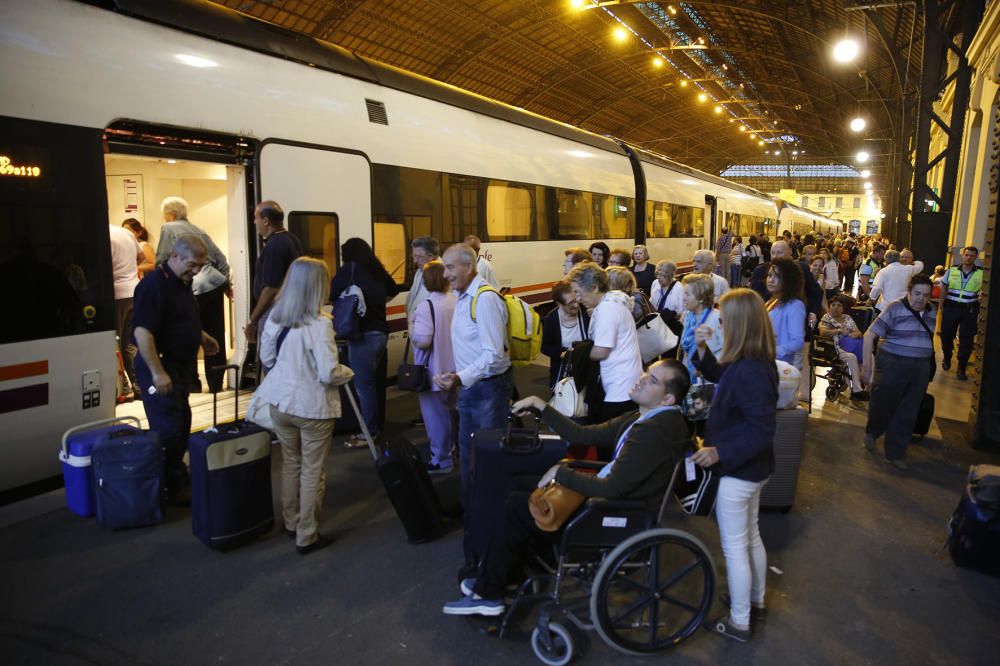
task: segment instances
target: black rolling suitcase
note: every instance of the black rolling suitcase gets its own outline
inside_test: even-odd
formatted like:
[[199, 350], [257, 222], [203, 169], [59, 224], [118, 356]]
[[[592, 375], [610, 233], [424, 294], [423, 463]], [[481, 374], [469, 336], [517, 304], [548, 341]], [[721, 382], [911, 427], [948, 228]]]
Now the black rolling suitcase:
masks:
[[[271, 531], [274, 522], [271, 477], [271, 436], [265, 429], [238, 417], [238, 381], [236, 381], [236, 417], [232, 422], [219, 425], [217, 419], [217, 394], [213, 394], [213, 427], [194, 434], [189, 439], [192, 512], [192, 530], [195, 536], [209, 547], [221, 549], [229, 548]], [[234, 364], [223, 369], [239, 369]]]
[[[351, 384], [349, 383], [338, 386], [340, 402], [342, 407], [342, 416], [334, 420], [334, 434], [354, 434], [360, 432], [359, 422], [360, 412], [355, 410], [349, 410], [343, 407], [350, 404], [347, 396], [348, 388]], [[346, 340], [337, 340], [338, 362], [350, 368], [350, 362], [348, 350], [348, 344]]]
[[951, 556], [956, 565], [980, 570], [993, 575], [1000, 575], [1000, 467], [988, 465], [975, 465], [970, 467], [969, 482], [949, 523], [947, 545]]
[[379, 456], [369, 431], [361, 415], [350, 383], [342, 386], [342, 393], [356, 418], [359, 427], [367, 442], [379, 476], [382, 481], [390, 501], [406, 531], [408, 543], [423, 543], [435, 537], [444, 520], [445, 515], [430, 477], [414, 446], [406, 440], [396, 440], [389, 443], [383, 455]]
[[935, 408], [935, 403], [934, 396], [929, 394], [924, 394], [913, 429], [913, 434], [919, 437], [923, 437], [928, 434], [933, 417]]
[[513, 418], [509, 417], [507, 429], [481, 430], [473, 434], [471, 478], [465, 517], [464, 547], [466, 563], [471, 564], [479, 562], [486, 553], [497, 525], [503, 520], [507, 497], [514, 490], [534, 488], [543, 473], [567, 456], [568, 443], [554, 434], [539, 434], [539, 420], [534, 419], [534, 426], [529, 428], [513, 428]]
[[848, 311], [848, 315], [853, 319], [858, 328], [862, 333], [866, 332], [868, 328], [875, 319], [875, 310], [870, 306], [854, 306]]

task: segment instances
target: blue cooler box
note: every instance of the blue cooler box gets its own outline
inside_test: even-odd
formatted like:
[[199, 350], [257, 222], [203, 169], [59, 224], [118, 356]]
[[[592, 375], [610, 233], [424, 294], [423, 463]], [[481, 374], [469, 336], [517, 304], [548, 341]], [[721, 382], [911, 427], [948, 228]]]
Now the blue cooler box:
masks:
[[62, 439], [62, 446], [59, 457], [62, 467], [68, 509], [81, 516], [87, 517], [95, 515], [95, 491], [91, 466], [91, 452], [96, 442], [103, 434], [113, 430], [122, 430], [122, 424], [129, 423], [126, 427], [140, 430], [141, 424], [138, 418], [130, 416], [99, 420], [73, 427], [65, 432]]

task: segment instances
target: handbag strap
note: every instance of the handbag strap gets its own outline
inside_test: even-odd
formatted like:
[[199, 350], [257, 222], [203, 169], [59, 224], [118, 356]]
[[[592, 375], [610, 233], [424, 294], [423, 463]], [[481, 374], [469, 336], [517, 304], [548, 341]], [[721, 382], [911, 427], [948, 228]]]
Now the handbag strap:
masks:
[[[430, 312], [432, 323], [432, 337], [436, 327], [435, 313], [432, 301], [428, 298], [426, 301]], [[405, 363], [409, 355], [411, 336], [407, 334], [403, 357]], [[414, 360], [415, 358], [415, 350], [414, 352]]]
[[931, 338], [932, 342], [934, 338], [933, 332], [930, 329], [927, 324], [917, 311], [911, 308], [905, 297], [902, 300], [904, 307], [914, 316], [924, 329]]

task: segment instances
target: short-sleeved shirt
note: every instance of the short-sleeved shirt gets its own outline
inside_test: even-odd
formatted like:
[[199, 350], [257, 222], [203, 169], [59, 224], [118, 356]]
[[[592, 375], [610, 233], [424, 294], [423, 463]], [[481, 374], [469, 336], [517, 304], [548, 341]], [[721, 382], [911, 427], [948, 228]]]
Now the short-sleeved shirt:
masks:
[[[906, 297], [889, 304], [870, 326], [869, 331], [880, 337], [879, 350], [902, 356], [918, 358], [928, 358], [934, 355], [933, 339], [907, 307]], [[920, 315], [930, 331], [934, 330], [936, 323], [936, 309], [928, 307]]]
[[269, 235], [263, 242], [263, 248], [256, 261], [253, 285], [253, 298], [256, 303], [265, 287], [280, 288], [288, 269], [293, 261], [303, 255], [302, 245], [298, 238], [286, 230], [279, 230]]
[[590, 336], [595, 346], [611, 348], [610, 356], [600, 362], [601, 378], [607, 402], [623, 402], [629, 400], [629, 392], [642, 373], [642, 366], [634, 320], [628, 306], [628, 297], [620, 291], [611, 291], [606, 294], [602, 300], [594, 309], [591, 316]]
[[828, 313], [823, 315], [820, 323], [822, 327], [834, 329], [833, 339], [835, 343], [839, 343], [839, 339], [843, 335], [849, 336], [858, 330], [856, 323], [850, 316], [842, 315], [843, 322], [839, 322], [833, 318], [831, 314]]
[[166, 360], [189, 363], [196, 360], [201, 341], [201, 326], [198, 303], [189, 283], [182, 281], [166, 263], [161, 263], [144, 277], [135, 290], [133, 318], [133, 329], [141, 327], [151, 332], [154, 338], [157, 350]]
[[110, 240], [115, 299], [125, 299], [133, 297], [133, 293], [139, 281], [137, 269], [138, 264], [137, 259], [140, 249], [134, 235], [126, 228], [109, 225], [109, 236]]

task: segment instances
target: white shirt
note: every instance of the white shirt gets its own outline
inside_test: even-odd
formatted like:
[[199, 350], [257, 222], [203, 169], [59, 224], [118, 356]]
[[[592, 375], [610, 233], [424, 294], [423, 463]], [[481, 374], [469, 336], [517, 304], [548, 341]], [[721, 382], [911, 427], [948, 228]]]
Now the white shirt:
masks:
[[593, 310], [590, 322], [590, 335], [594, 345], [611, 349], [610, 355], [600, 362], [601, 381], [604, 389], [606, 402], [623, 402], [629, 400], [629, 392], [642, 373], [642, 366], [634, 321], [628, 306], [628, 298], [622, 291], [609, 291]]
[[499, 290], [500, 286], [495, 276], [491, 263], [483, 256], [479, 256], [477, 259], [477, 272], [486, 284], [488, 284], [494, 288]]
[[330, 384], [336, 367], [339, 363], [333, 327], [329, 316], [323, 315], [301, 327], [290, 329], [283, 340], [279, 356], [276, 350], [277, 339], [282, 327], [270, 319], [267, 320], [261, 333], [260, 350], [261, 362], [266, 366], [273, 366], [255, 393], [259, 399], [276, 407], [285, 414], [311, 419], [327, 419], [341, 417], [341, 408], [338, 388]]
[[832, 259], [824, 263], [824, 288], [828, 290], [831, 289], [836, 289], [840, 286], [839, 265], [839, 261]]
[[424, 285], [422, 269], [418, 268], [415, 273], [413, 279], [406, 301], [406, 309], [408, 325], [412, 323], [413, 315], [416, 309], [420, 304], [428, 299], [430, 293]]
[[727, 280], [718, 274], [712, 273], [710, 275], [713, 280], [714, 286], [714, 295], [715, 303], [717, 303], [723, 294], [725, 294], [730, 288]]
[[877, 299], [876, 308], [882, 311], [890, 303], [901, 298], [906, 295], [911, 277], [923, 271], [924, 267], [922, 261], [916, 261], [911, 266], [895, 262], [884, 267], [876, 274], [870, 294], [872, 300]]
[[457, 299], [451, 332], [456, 371], [463, 387], [469, 387], [481, 380], [504, 373], [510, 366], [510, 360], [506, 350], [508, 313], [505, 301], [495, 293], [482, 293], [476, 301], [476, 321], [471, 317], [471, 303], [479, 288], [485, 284], [484, 279], [477, 274], [464, 291], [457, 291]]
[[572, 326], [566, 326], [560, 316], [561, 342], [562, 348], [571, 348], [574, 342], [583, 340], [583, 335], [580, 317], [576, 317]]
[[[672, 311], [679, 315], [683, 312], [683, 287], [679, 280], [673, 285], [672, 289], [668, 294], [663, 307]], [[663, 289], [658, 280], [654, 280], [651, 290], [650, 304], [654, 310], [658, 309], [659, 304]]]
[[139, 255], [141, 251], [137, 241], [133, 233], [124, 227], [109, 225], [109, 230], [114, 287], [114, 296], [116, 300], [132, 298], [139, 281], [137, 268]]

